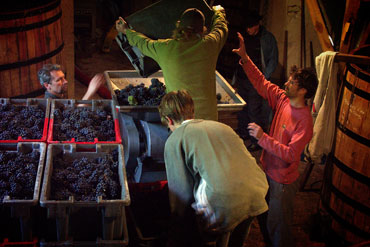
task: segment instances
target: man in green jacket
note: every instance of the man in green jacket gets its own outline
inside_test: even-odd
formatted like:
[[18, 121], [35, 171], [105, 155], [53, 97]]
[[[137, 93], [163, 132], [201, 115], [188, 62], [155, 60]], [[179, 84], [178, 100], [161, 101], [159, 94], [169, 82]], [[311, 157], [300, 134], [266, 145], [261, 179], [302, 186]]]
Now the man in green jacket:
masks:
[[[219, 247], [234, 246], [242, 246], [248, 233], [250, 225], [254, 217], [267, 211], [268, 207], [265, 198], [268, 187], [267, 179], [263, 171], [257, 164], [255, 159], [246, 148], [242, 140], [229, 126], [215, 121], [198, 119], [194, 119], [194, 103], [188, 92], [184, 90], [170, 92], [163, 97], [159, 109], [162, 122], [166, 124], [172, 132], [166, 142], [164, 155], [168, 182], [170, 207], [174, 222], [170, 229], [169, 238], [175, 238], [174, 246], [203, 246], [211, 240]], [[197, 243], [197, 235], [200, 239]]]
[[166, 86], [168, 92], [176, 90], [185, 89], [189, 92], [193, 99], [195, 104], [195, 117], [203, 119], [218, 120], [217, 115], [216, 82], [216, 78], [215, 73], [218, 56], [227, 38], [228, 29], [224, 9], [220, 6], [213, 7], [214, 14], [212, 18], [211, 30], [208, 34], [204, 25], [205, 21], [203, 13], [197, 9], [193, 8], [184, 11], [176, 25], [172, 38], [155, 40], [149, 38], [144, 35], [129, 28], [127, 23], [121, 17], [116, 22], [116, 29], [126, 35], [130, 45], [138, 48], [144, 55], [152, 58], [158, 63], [162, 70]]

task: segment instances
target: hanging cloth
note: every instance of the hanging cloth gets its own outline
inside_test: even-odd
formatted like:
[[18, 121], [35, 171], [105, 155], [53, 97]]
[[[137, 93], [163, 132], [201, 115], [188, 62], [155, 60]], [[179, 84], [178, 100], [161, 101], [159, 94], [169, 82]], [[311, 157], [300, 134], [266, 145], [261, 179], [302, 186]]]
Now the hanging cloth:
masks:
[[337, 83], [338, 64], [333, 61], [337, 52], [327, 51], [316, 57], [315, 65], [319, 83], [313, 102], [312, 113], [314, 124], [313, 133], [313, 137], [308, 145], [308, 155], [314, 163], [321, 163], [323, 155], [327, 155], [332, 149], [335, 132], [336, 103]]

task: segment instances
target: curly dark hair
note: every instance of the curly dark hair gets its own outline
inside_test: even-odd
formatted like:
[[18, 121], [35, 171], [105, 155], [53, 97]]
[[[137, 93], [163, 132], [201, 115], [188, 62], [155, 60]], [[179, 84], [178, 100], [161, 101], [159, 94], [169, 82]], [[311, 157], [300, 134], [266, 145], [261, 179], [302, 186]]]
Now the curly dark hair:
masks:
[[307, 91], [304, 97], [306, 99], [312, 98], [315, 94], [318, 85], [318, 81], [316, 73], [314, 69], [312, 68], [299, 68], [295, 65], [291, 67], [290, 72], [290, 76], [291, 76], [293, 80], [297, 80], [299, 88], [303, 88], [307, 90]]

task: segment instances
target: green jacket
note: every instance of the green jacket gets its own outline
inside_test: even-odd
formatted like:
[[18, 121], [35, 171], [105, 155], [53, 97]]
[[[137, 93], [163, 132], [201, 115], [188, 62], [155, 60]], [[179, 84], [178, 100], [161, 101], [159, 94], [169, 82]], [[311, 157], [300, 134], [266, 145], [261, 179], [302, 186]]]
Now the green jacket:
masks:
[[137, 47], [144, 55], [152, 58], [158, 63], [162, 70], [166, 86], [168, 92], [182, 89], [186, 89], [193, 98], [195, 105], [195, 118], [217, 120], [216, 78], [215, 73], [218, 56], [227, 38], [228, 29], [226, 20], [224, 14], [219, 11], [215, 11], [212, 21], [211, 31], [207, 35], [188, 41], [172, 39], [165, 39], [153, 40], [140, 33], [133, 30], [127, 29], [126, 34], [128, 40], [131, 46]]
[[208, 201], [216, 216], [216, 224], [221, 231], [229, 231], [244, 220], [252, 216], [256, 216], [268, 210], [265, 198], [268, 188], [268, 184], [265, 174], [257, 164], [255, 159], [248, 151], [239, 136], [228, 126], [215, 121], [203, 120], [192, 120], [176, 128], [165, 143], [165, 162], [168, 182], [171, 211], [174, 216], [180, 218], [185, 216], [195, 199], [195, 194], [202, 178], [207, 183], [206, 194]]

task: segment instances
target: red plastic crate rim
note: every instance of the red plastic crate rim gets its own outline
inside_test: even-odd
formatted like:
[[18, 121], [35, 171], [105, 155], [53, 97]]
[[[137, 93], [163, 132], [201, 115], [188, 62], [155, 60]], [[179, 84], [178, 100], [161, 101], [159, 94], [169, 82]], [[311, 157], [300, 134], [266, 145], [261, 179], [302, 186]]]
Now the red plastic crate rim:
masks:
[[122, 143], [122, 139], [120, 134], [119, 121], [118, 119], [114, 119], [114, 126], [116, 137], [115, 136], [116, 140], [114, 141], [99, 141], [97, 137], [96, 139], [95, 137], [94, 142], [76, 142], [74, 137], [73, 139], [72, 137], [71, 141], [59, 141], [53, 140], [53, 131], [54, 119], [50, 119], [49, 130], [48, 134], [47, 141], [49, 144], [56, 143], [68, 143], [87, 144], [95, 144], [99, 143], [110, 144], [120, 144]]
[[10, 241], [6, 238], [5, 238], [3, 243], [1, 244], [0, 245], [1, 247], [12, 246], [31, 246], [36, 247], [38, 242], [38, 239], [36, 238], [33, 239], [33, 241], [19, 242], [8, 242]]
[[44, 123], [43, 134], [41, 139], [24, 139], [20, 136], [19, 135], [17, 140], [0, 140], [0, 143], [10, 143], [27, 142], [46, 142], [47, 140], [49, 118], [45, 118]]
[[159, 191], [163, 189], [164, 189], [168, 182], [167, 180], [163, 180], [154, 182], [146, 183], [128, 183], [129, 189], [132, 192], [148, 192]]

